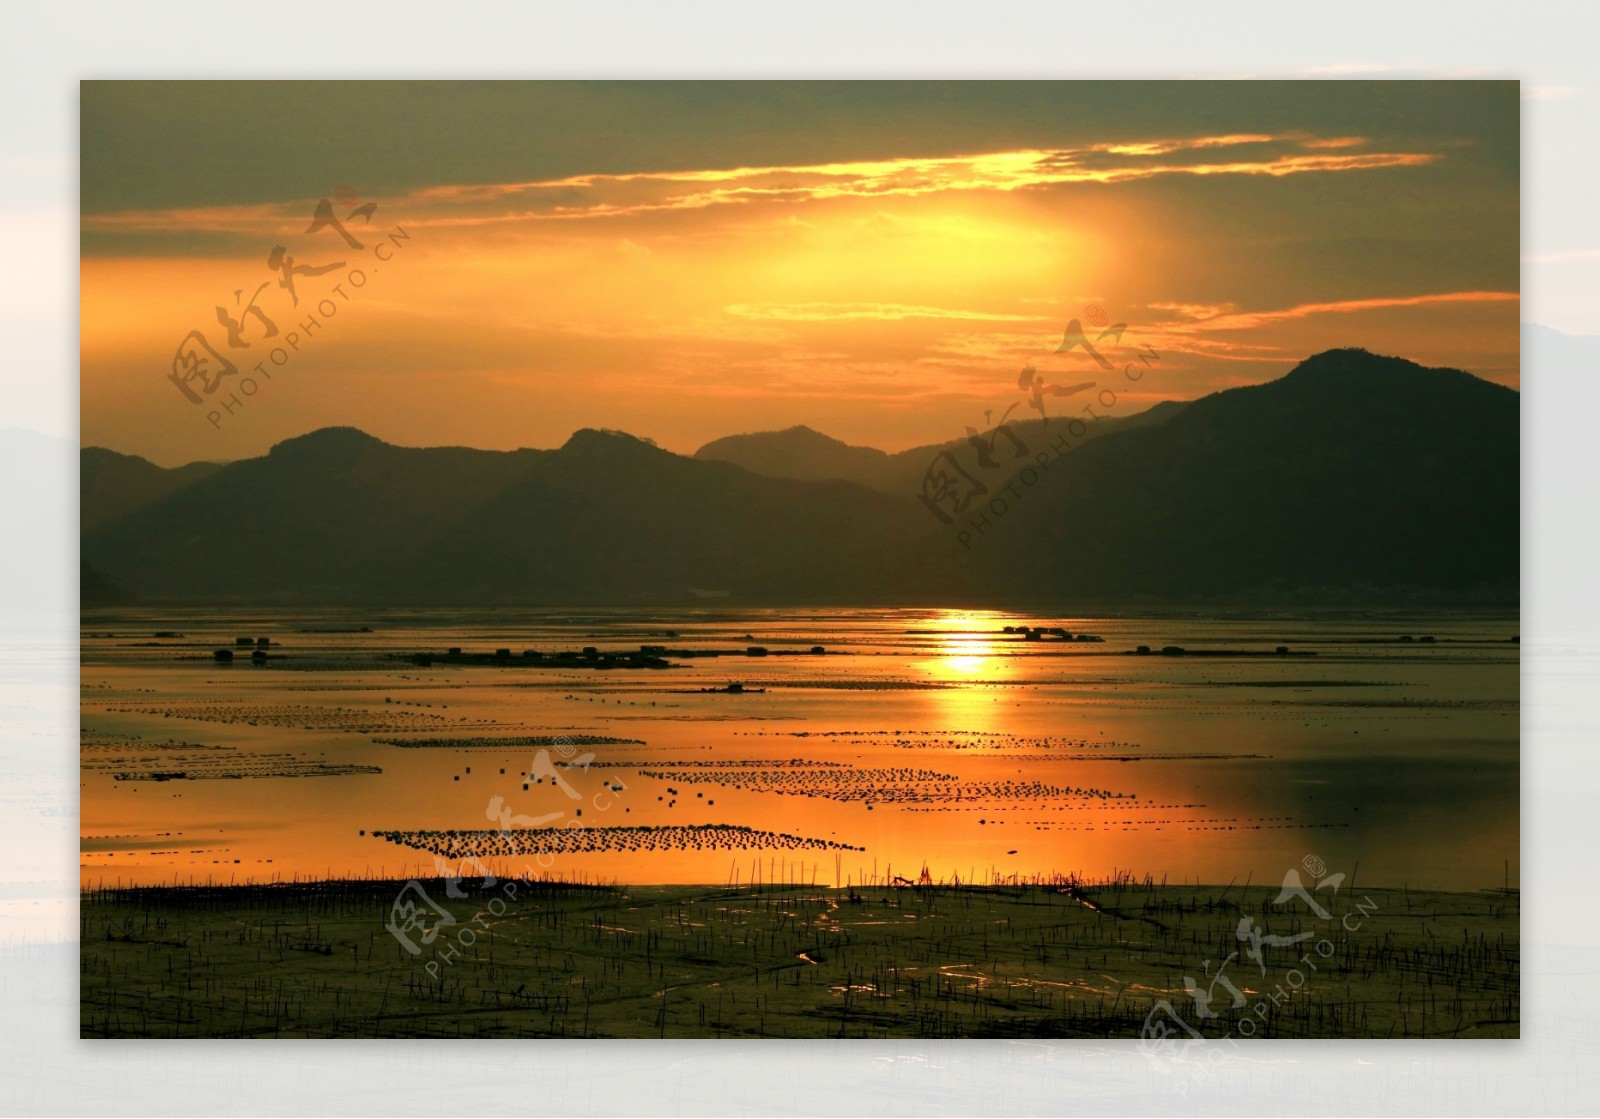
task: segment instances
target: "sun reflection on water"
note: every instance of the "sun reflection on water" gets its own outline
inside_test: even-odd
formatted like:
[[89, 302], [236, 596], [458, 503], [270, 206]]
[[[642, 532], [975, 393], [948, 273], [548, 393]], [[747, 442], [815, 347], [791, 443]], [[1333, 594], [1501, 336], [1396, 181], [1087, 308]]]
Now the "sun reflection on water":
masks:
[[982, 682], [995, 678], [1001, 670], [1003, 662], [995, 635], [1004, 623], [1003, 615], [988, 611], [944, 611], [928, 619], [926, 629], [932, 633], [935, 644], [930, 658], [917, 662], [916, 667], [937, 682]]

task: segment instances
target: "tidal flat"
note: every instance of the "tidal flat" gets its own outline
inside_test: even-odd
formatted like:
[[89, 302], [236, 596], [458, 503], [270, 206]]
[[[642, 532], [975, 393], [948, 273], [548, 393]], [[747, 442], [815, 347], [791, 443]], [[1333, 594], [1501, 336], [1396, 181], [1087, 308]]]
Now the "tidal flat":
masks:
[[[1196, 887], [1124, 880], [1102, 883], [825, 887], [799, 881], [755, 885], [632, 887], [539, 881], [342, 881], [251, 887], [140, 887], [89, 892], [81, 905], [81, 1032], [84, 1037], [792, 1038], [1173, 1037], [1193, 1044], [1227, 1046], [1258, 1038], [1502, 1038], [1519, 1036], [1519, 897], [1516, 890], [1453, 893], [1347, 887], [1310, 894], [1319, 913], [1269, 886]], [[453, 919], [405, 942], [391, 931], [398, 896], [419, 888]]]
[[[992, 611], [681, 609], [651, 612], [142, 612], [85, 616], [81, 676], [82, 1033], [86, 1036], [1140, 1037], [1227, 1044], [1255, 1037], [1507, 1037], [1519, 1031], [1518, 640], [1514, 615], [1440, 613], [1249, 616], [1020, 617]], [[640, 671], [630, 654], [665, 662]]]

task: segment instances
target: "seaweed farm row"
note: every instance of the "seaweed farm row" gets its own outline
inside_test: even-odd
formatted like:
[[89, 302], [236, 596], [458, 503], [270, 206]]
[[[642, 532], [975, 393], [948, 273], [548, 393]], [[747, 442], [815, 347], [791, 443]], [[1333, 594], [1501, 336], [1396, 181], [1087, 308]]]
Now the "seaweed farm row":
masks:
[[967, 800], [1013, 799], [1048, 800], [1110, 800], [1133, 799], [1133, 794], [1100, 789], [1057, 785], [1047, 782], [992, 781], [988, 782], [959, 782], [955, 775], [917, 768], [781, 767], [760, 767], [706, 771], [673, 767], [640, 769], [641, 776], [690, 784], [709, 782], [746, 790], [880, 804], [945, 803]]
[[834, 841], [727, 824], [653, 825], [640, 826], [521, 828], [494, 830], [377, 830], [372, 833], [376, 838], [429, 852], [451, 860], [483, 860], [534, 854], [568, 854], [665, 850], [711, 851], [721, 850], [860, 850], [864, 848]]

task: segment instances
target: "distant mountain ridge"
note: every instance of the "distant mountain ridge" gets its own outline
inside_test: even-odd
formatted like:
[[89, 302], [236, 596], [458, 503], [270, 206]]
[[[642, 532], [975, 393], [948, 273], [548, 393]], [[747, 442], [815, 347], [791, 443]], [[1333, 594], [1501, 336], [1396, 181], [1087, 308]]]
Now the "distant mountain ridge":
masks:
[[[728, 436], [708, 443], [695, 452], [695, 458], [735, 463], [758, 474], [805, 480], [844, 480], [895, 495], [916, 494], [929, 464], [943, 451], [961, 451], [969, 443], [965, 436], [941, 443], [923, 445], [892, 454], [872, 448], [848, 445], [801, 424], [781, 431]], [[1122, 417], [1108, 417], [1092, 424], [1077, 441], [1163, 422], [1182, 411], [1188, 402], [1161, 402], [1145, 411]], [[1053, 430], [1046, 420], [1011, 419], [1006, 425], [1024, 445], [1042, 447], [1061, 431], [1064, 421], [1057, 417]]]
[[169, 494], [174, 493], [210, 475], [220, 468], [220, 463], [197, 462], [170, 469], [162, 468], [142, 458], [97, 447], [83, 448], [80, 457], [80, 523], [83, 532], [89, 533], [119, 517], [127, 515]]
[[[846, 593], [849, 562], [872, 567], [888, 548], [923, 528], [911, 504], [844, 483], [804, 483], [761, 477], [728, 464], [696, 462], [623, 435], [582, 429], [558, 450], [483, 451], [464, 448], [399, 448], [348, 428], [321, 430], [278, 444], [264, 457], [232, 463], [84, 536], [83, 557], [107, 579], [146, 600], [376, 603], [523, 602], [542, 604], [681, 601], [694, 590], [722, 591], [739, 600], [763, 600], [800, 584], [825, 597]], [[815, 565], [813, 550], [818, 539], [847, 562], [834, 585]]]
[[755, 473], [801, 480], [849, 480], [877, 489], [887, 489], [892, 457], [882, 450], [845, 444], [802, 424], [779, 431], [727, 436], [707, 444], [695, 452], [694, 457], [702, 460], [731, 462]]
[[[987, 475], [989, 493], [942, 527], [916, 499], [930, 460], [941, 448], [969, 454], [965, 439], [895, 455], [840, 443], [805, 427], [719, 440], [689, 458], [621, 433], [583, 429], [554, 451], [394, 447], [353, 428], [328, 428], [280, 443], [260, 458], [165, 472], [142, 460], [86, 448], [83, 559], [101, 582], [148, 602], [427, 605], [667, 605], [715, 594], [731, 604], [895, 604], [1000, 605], [1224, 601], [1515, 602], [1519, 571], [1519, 394], [1466, 374], [1345, 348], [1315, 355], [1278, 380], [1131, 417], [1014, 484], [1003, 516], [989, 502], [1004, 489], [1005, 474]], [[763, 473], [847, 473], [849, 481]]]

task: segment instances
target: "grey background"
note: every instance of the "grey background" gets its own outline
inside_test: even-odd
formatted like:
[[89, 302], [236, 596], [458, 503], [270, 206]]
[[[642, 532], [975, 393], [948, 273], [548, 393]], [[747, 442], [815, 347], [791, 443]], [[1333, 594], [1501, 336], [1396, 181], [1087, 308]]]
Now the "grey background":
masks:
[[[0, 1111], [21, 1114], [854, 1114], [1594, 1114], [1600, 1107], [1600, 897], [1594, 877], [1600, 630], [1592, 493], [1600, 465], [1592, 421], [1600, 396], [1600, 217], [1595, 210], [1597, 104], [1592, 53], [1600, 8], [1572, 3], [1528, 5], [1360, 3], [1292, 9], [1274, 5], [856, 3], [548, 6], [544, 4], [167, 4], [122, 8], [67, 4], [7, 11], [0, 81], [0, 334], [5, 340], [0, 429], [0, 459], [0, 913], [58, 913], [55, 925], [0, 916]], [[1253, 1044], [1184, 1095], [1127, 1043], [1012, 1042], [924, 1043], [89, 1043], [77, 1041], [76, 856], [76, 221], [77, 81], [84, 77], [904, 77], [908, 78], [1513, 77], [1524, 81], [1524, 321], [1524, 394], [1523, 1041]], [[238, 145], [248, 153], [249, 121], [239, 122]]]

